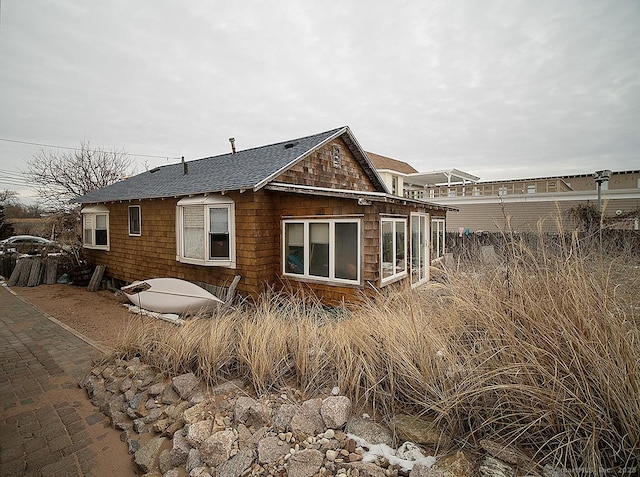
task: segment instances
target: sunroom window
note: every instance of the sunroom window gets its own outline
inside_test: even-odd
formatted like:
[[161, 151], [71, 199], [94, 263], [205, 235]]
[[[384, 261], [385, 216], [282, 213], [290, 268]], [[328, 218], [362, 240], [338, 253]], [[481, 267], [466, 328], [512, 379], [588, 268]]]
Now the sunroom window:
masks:
[[103, 205], [87, 206], [81, 210], [83, 227], [83, 248], [103, 250], [109, 250], [109, 210]]
[[432, 259], [434, 260], [444, 256], [445, 248], [445, 219], [435, 218], [431, 222], [431, 245]]
[[382, 268], [381, 275], [383, 284], [390, 282], [407, 274], [406, 257], [406, 234], [407, 220], [404, 218], [396, 218], [386, 217], [381, 219], [381, 256]]
[[179, 200], [177, 207], [176, 219], [177, 239], [177, 260], [181, 262], [202, 265], [235, 268], [235, 210], [233, 201], [227, 197], [219, 196], [201, 196]]
[[283, 221], [283, 275], [288, 276], [306, 278], [339, 283], [360, 283], [360, 221], [356, 219], [329, 219], [325, 220], [313, 219], [305, 220], [291, 219]]

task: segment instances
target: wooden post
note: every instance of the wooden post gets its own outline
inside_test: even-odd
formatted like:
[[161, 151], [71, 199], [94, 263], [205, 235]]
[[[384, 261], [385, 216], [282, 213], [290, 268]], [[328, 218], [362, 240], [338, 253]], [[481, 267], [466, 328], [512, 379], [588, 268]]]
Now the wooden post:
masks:
[[31, 267], [27, 282], [27, 286], [32, 287], [37, 286], [41, 283], [42, 259], [36, 258], [31, 261]]
[[87, 288], [88, 291], [94, 292], [98, 290], [106, 267], [102, 265], [97, 265], [92, 277]]

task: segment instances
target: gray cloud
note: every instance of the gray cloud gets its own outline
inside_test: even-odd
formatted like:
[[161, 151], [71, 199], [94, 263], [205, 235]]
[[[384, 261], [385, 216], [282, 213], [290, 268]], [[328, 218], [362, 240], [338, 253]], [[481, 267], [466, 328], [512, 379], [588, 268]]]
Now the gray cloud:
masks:
[[[133, 153], [192, 158], [226, 152], [230, 135], [242, 149], [349, 124], [364, 148], [409, 162], [421, 170], [457, 167], [487, 179], [589, 172], [596, 169], [638, 169], [640, 109], [640, 5], [635, 0], [542, 2], [515, 1], [293, 2], [117, 1], [90, 3], [71, 0], [3, 2], [0, 30], [0, 137], [73, 146], [88, 138], [96, 145], [122, 147]], [[0, 142], [0, 169], [19, 170], [37, 149]], [[167, 159], [147, 159], [152, 166]]]

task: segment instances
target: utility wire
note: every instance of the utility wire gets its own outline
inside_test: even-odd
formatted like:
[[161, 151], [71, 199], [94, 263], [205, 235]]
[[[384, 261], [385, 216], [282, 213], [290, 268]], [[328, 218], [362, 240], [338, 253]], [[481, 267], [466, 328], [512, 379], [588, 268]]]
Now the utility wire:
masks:
[[[47, 147], [63, 149], [78, 151], [82, 151], [82, 148], [68, 147], [64, 146], [41, 143], [32, 142], [28, 141], [23, 141], [5, 138], [0, 138], [0, 141], [29, 145], [44, 147]], [[124, 154], [129, 156], [142, 157], [154, 158], [171, 159], [180, 159], [177, 157], [163, 156], [157, 155], [139, 154], [125, 153]], [[84, 149], [85, 151], [92, 152], [104, 152], [99, 150], [94, 150]]]

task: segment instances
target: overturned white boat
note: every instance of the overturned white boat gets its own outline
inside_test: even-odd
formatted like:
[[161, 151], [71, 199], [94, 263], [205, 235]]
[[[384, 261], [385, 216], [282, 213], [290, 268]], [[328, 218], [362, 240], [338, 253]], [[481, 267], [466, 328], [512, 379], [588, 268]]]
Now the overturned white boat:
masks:
[[141, 308], [155, 312], [183, 314], [188, 312], [195, 313], [202, 309], [208, 309], [224, 302], [206, 290], [190, 282], [175, 278], [155, 278], [136, 282], [121, 288], [131, 303]]

